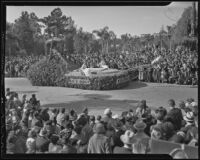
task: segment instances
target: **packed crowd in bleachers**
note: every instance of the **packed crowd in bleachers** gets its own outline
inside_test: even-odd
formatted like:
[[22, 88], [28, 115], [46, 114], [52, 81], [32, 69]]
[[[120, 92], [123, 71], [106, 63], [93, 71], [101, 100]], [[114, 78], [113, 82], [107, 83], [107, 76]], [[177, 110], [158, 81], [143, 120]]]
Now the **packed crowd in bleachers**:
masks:
[[5, 76], [8, 77], [25, 77], [26, 75], [26, 73], [31, 65], [35, 63], [41, 59], [42, 59], [43, 56], [42, 55], [38, 56], [33, 55], [31, 56], [23, 56], [7, 57], [6, 55], [5, 60]]
[[[84, 54], [79, 55], [75, 54], [70, 54], [63, 56], [66, 60], [76, 64], [80, 66], [84, 63], [88, 68], [96, 68], [101, 61], [103, 59], [109, 68], [122, 69], [128, 69], [136, 67], [139, 67], [139, 80], [147, 82], [166, 83], [171, 83], [189, 85], [198, 85], [198, 55], [197, 51], [192, 51], [182, 46], [177, 47], [175, 51], [170, 52], [169, 50], [156, 48], [152, 46], [153, 47], [148, 47], [136, 52], [127, 54], [128, 53], [111, 53], [103, 55], [99, 53], [94, 53], [86, 55]], [[29, 67], [37, 61], [38, 61], [44, 56], [30, 56], [26, 57], [9, 57], [11, 58], [6, 57], [5, 72], [8, 77], [13, 77], [24, 76]], [[160, 60], [153, 64], [152, 65], [152, 61], [160, 56]]]
[[[20, 99], [18, 93], [10, 91], [8, 87], [5, 94], [6, 100], [5, 106], [6, 116], [6, 150], [8, 154], [23, 153], [30, 154], [37, 153], [63, 153], [67, 154], [78, 153], [104, 153], [113, 154], [117, 153], [124, 154], [150, 154], [152, 150], [150, 140], [162, 140], [186, 145], [196, 147], [198, 146], [198, 104], [191, 98], [184, 101], [176, 102], [172, 99], [167, 101], [165, 106], [161, 106], [154, 110], [148, 107], [145, 100], [141, 100], [136, 108], [131, 109], [127, 111], [123, 111], [120, 115], [114, 114], [113, 116], [111, 109], [107, 108], [102, 115], [90, 115], [87, 106], [79, 115], [76, 111], [65, 108], [45, 108], [41, 107], [40, 102], [34, 93], [30, 99], [24, 94]], [[183, 149], [181, 150], [174, 156], [181, 158], [188, 158]]]

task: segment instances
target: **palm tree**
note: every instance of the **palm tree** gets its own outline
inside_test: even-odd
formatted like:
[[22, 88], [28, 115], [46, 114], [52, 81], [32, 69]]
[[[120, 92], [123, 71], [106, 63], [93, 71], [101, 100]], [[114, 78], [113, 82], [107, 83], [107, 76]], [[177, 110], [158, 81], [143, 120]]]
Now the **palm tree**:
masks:
[[121, 37], [122, 49], [123, 53], [126, 49], [127, 51], [127, 48], [129, 41], [131, 37], [131, 35], [126, 33], [127, 34], [122, 34]]
[[109, 29], [109, 27], [105, 26], [107, 27], [105, 27], [102, 29], [98, 30], [94, 30], [93, 33], [94, 33], [100, 38], [102, 49], [102, 53], [107, 52], [108, 54], [108, 44], [109, 38], [110, 36], [108, 31]]

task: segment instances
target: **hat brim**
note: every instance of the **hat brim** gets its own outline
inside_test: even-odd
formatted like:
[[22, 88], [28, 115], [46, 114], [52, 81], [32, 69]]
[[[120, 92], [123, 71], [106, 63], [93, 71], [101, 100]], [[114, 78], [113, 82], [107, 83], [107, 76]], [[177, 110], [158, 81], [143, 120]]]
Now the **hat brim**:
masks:
[[121, 141], [125, 144], [132, 144], [136, 142], [136, 141], [133, 137], [128, 139], [125, 138], [125, 135], [121, 135], [120, 138]]
[[137, 130], [141, 130], [146, 128], [147, 125], [144, 123], [144, 125], [140, 127], [139, 127], [135, 124], [134, 123], [134, 128]]
[[183, 119], [188, 122], [193, 123], [194, 121], [194, 119], [189, 119], [185, 116], [184, 115]]

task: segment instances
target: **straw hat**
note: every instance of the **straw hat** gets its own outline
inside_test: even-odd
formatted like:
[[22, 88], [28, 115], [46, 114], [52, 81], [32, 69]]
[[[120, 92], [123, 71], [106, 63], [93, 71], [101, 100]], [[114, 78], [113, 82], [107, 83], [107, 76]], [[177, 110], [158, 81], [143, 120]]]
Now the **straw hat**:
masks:
[[104, 111], [104, 115], [107, 115], [112, 113], [110, 108], [106, 108]]
[[185, 116], [183, 118], [186, 122], [193, 123], [194, 121], [194, 116], [193, 112], [187, 112]]
[[130, 130], [126, 130], [126, 132], [122, 135], [120, 137], [121, 141], [125, 144], [132, 144], [134, 140], [134, 133]]
[[120, 115], [116, 114], [111, 117], [114, 119], [119, 119], [119, 116]]
[[146, 128], [146, 124], [140, 119], [139, 120], [138, 119], [134, 125], [134, 128], [137, 130], [144, 130]]

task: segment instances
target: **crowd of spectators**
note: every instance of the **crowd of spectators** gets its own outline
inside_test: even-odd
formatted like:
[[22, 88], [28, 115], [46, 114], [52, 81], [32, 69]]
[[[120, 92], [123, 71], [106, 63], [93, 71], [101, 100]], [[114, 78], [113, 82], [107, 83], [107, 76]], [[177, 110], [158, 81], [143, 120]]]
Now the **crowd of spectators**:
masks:
[[[172, 83], [190, 85], [198, 85], [198, 55], [197, 51], [190, 51], [189, 49], [182, 46], [180, 46], [175, 49], [177, 50], [170, 51], [163, 48], [162, 49], [154, 47], [148, 47], [140, 50], [133, 53], [123, 52], [125, 53], [111, 53], [107, 54], [93, 53], [87, 55], [83, 54], [78, 55], [76, 54], [68, 54], [63, 56], [69, 63], [69, 61], [81, 67], [83, 63], [88, 68], [99, 68], [98, 64], [103, 60], [108, 67], [116, 69], [124, 70], [137, 67], [139, 70], [139, 80], [147, 82], [166, 83]], [[23, 76], [23, 75], [33, 63], [40, 60], [42, 56], [29, 56], [27, 57], [18, 57], [12, 58], [14, 57], [8, 58], [6, 56], [6, 61], [5, 70], [8, 76], [13, 77]], [[153, 60], [160, 56], [161, 60], [153, 64], [151, 64]]]
[[107, 108], [102, 115], [90, 115], [87, 106], [79, 115], [76, 111], [63, 108], [42, 108], [34, 93], [29, 100], [25, 94], [20, 99], [18, 93], [10, 91], [8, 87], [5, 94], [6, 100], [5, 108], [6, 112], [6, 150], [8, 154], [23, 153], [63, 153], [67, 154], [78, 153], [94, 153], [113, 154], [117, 153], [124, 154], [147, 154], [151, 153], [151, 149], [150, 140], [152, 139], [168, 141], [193, 146], [198, 146], [198, 104], [191, 98], [177, 103], [172, 99], [169, 100], [167, 105], [158, 107], [156, 110], [152, 110], [147, 105], [145, 100], [140, 101], [136, 109], [132, 109], [123, 112], [119, 115], [115, 114], [113, 116], [111, 109]]
[[183, 48], [177, 48], [175, 52], [170, 52], [167, 50], [162, 50], [162, 52], [155, 52], [154, 56], [151, 56], [151, 54], [150, 54], [151, 60], [155, 58], [160, 56], [160, 60], [157, 62], [147, 67], [140, 67], [139, 70], [139, 80], [144, 81], [150, 82], [165, 83], [173, 83], [183, 85], [197, 85], [198, 83], [198, 52], [196, 51], [191, 51], [186, 48], [182, 47]]
[[21, 56], [9, 57], [5, 57], [5, 76], [8, 77], [22, 77], [26, 76], [26, 73], [30, 66], [35, 63], [41, 59], [42, 59], [43, 56], [36, 56], [32, 55], [30, 56]]
[[[86, 55], [82, 54], [83, 55], [72, 54], [66, 55], [66, 59], [80, 65], [85, 64], [87, 68], [98, 68], [101, 61], [104, 61], [106, 65], [110, 68], [118, 69], [120, 70], [124, 70], [132, 68], [139, 68], [139, 80], [147, 82], [165, 83], [191, 85], [198, 85], [198, 51], [193, 51], [183, 46], [179, 46], [174, 50], [170, 51], [164, 48], [160, 49], [152, 46], [150, 46], [137, 51], [131, 53], [127, 52], [119, 53], [112, 53], [106, 54], [94, 53]], [[151, 63], [158, 57], [160, 57], [160, 60], [153, 64]]]

